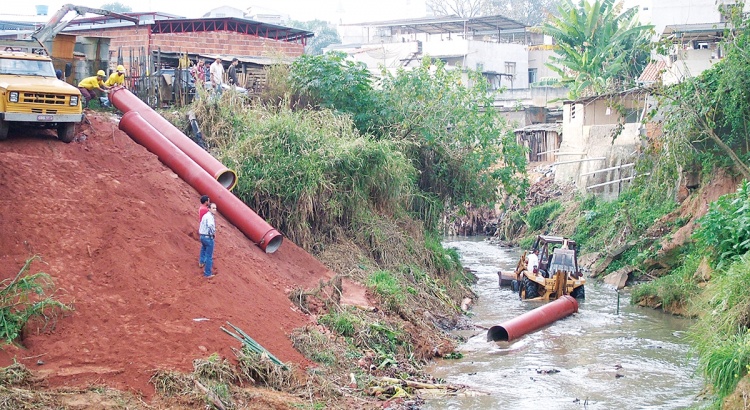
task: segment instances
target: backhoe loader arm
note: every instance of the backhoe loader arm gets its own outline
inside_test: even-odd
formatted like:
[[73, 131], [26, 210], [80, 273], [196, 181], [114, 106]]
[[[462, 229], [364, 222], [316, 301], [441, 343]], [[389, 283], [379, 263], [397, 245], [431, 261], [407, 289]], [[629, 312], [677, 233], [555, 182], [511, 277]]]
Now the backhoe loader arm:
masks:
[[128, 16], [107, 10], [71, 5], [73, 4], [64, 4], [61, 9], [56, 12], [46, 24], [30, 36], [41, 44], [53, 37], [63, 30], [69, 23], [72, 19], [63, 21], [63, 19], [70, 11], [75, 11], [79, 17], [88, 13], [117, 18], [124, 20], [130, 21], [138, 25], [139, 21], [137, 17]]

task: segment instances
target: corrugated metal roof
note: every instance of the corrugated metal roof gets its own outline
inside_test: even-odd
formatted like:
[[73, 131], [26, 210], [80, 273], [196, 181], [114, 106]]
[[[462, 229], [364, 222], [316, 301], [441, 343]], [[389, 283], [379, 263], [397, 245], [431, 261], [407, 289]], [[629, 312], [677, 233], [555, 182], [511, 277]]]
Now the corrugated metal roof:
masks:
[[414, 19], [408, 19], [358, 23], [354, 24], [344, 24], [344, 26], [388, 27], [397, 28], [405, 32], [434, 34], [471, 32], [475, 34], [484, 33], [490, 33], [494, 34], [511, 31], [524, 32], [527, 26], [522, 23], [516, 21], [500, 15], [470, 18], [454, 16], [430, 17]]
[[534, 124], [525, 126], [521, 128], [515, 129], [514, 132], [525, 132], [546, 131], [551, 131], [559, 133], [563, 132], [562, 131], [562, 124], [558, 123], [542, 123], [538, 124]]
[[[164, 13], [124, 13], [140, 18], [140, 25], [150, 25], [151, 33], [189, 33], [201, 31], [230, 31], [284, 41], [294, 41], [314, 37], [314, 32], [241, 18], [230, 17], [216, 18], [184, 18]], [[119, 19], [105, 16], [97, 16], [97, 17], [74, 19], [64, 31], [77, 31], [108, 27], [119, 24]]]

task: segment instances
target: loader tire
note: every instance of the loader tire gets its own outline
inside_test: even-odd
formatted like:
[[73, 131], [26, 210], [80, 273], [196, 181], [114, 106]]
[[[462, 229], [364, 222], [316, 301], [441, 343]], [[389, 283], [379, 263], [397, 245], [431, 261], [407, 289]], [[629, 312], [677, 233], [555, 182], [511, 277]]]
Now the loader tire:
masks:
[[524, 275], [521, 284], [521, 289], [520, 291], [521, 299], [531, 299], [535, 298], [539, 296], [538, 288], [538, 284], [530, 279]]
[[585, 299], [585, 290], [583, 285], [573, 289], [573, 290], [570, 294], [570, 296], [574, 297], [576, 299]]

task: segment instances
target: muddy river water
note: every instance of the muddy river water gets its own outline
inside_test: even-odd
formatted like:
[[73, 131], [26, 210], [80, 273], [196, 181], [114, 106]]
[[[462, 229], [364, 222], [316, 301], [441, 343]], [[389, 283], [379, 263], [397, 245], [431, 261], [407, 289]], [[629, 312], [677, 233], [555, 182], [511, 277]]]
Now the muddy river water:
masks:
[[579, 312], [509, 344], [500, 345], [486, 341], [486, 329], [541, 305], [535, 302], [523, 302], [508, 288], [498, 288], [497, 269], [513, 270], [520, 255], [519, 249], [502, 248], [478, 238], [449, 237], [444, 239], [444, 246], [457, 249], [465, 266], [476, 272], [479, 282], [473, 287], [479, 298], [472, 310], [473, 320], [478, 327], [474, 330], [460, 331], [467, 341], [457, 349], [463, 354], [463, 359], [438, 361], [426, 370], [434, 376], [444, 379], [446, 383], [466, 385], [484, 395], [427, 398], [424, 409], [682, 409], [699, 405], [703, 381], [695, 372], [697, 362], [690, 357], [685, 333], [692, 321], [650, 309], [630, 305], [628, 293], [619, 294], [613, 288], [589, 282], [586, 286], [586, 299], [580, 302]]

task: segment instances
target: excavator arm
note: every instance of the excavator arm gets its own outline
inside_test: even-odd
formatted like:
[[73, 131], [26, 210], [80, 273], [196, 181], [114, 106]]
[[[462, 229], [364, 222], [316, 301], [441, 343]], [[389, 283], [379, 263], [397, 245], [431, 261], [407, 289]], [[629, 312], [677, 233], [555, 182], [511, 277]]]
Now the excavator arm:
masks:
[[62, 20], [69, 12], [73, 11], [77, 13], [76, 17], [84, 15], [88, 13], [100, 15], [130, 21], [138, 25], [139, 21], [137, 17], [128, 16], [107, 10], [74, 5], [70, 4], [64, 4], [62, 8], [55, 13], [46, 24], [31, 35], [31, 38], [42, 44], [62, 31], [69, 23], [73, 19], [67, 20]]

